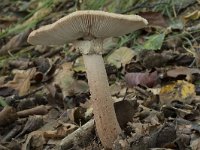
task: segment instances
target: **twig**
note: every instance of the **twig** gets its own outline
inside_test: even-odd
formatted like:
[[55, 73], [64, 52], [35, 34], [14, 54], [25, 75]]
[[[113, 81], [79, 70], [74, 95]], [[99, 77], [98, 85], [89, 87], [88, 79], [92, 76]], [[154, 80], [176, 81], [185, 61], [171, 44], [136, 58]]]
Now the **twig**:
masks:
[[18, 100], [26, 98], [38, 92], [39, 90], [40, 92], [43, 88], [43, 86], [41, 86], [36, 89], [30, 92], [25, 95], [21, 96], [15, 95], [11, 97], [10, 97], [5, 101], [10, 101], [7, 103], [11, 103]]
[[0, 144], [0, 149], [3, 150], [9, 150], [9, 149], [1, 145]]
[[48, 56], [48, 58], [53, 56], [60, 52], [61, 50], [62, 52], [62, 48], [58, 49], [55, 50], [51, 51], [50, 51], [42, 55], [42, 57], [47, 58]]
[[128, 92], [128, 87], [127, 86], [123, 99], [124, 101], [126, 97]]
[[41, 105], [33, 108], [20, 111], [17, 112], [18, 117], [24, 118], [22, 117], [28, 117], [30, 115], [44, 115], [48, 113], [48, 108], [49, 110], [50, 106], [47, 106]]
[[65, 150], [70, 148], [74, 146], [72, 145], [78, 145], [82, 142], [89, 139], [89, 138], [92, 134], [92, 133], [94, 130], [94, 119], [92, 119], [85, 124], [69, 135], [62, 140], [60, 144], [60, 148], [61, 150]]
[[5, 142], [10, 140], [17, 135], [20, 130], [21, 130], [21, 126], [18, 125], [15, 127], [10, 131], [8, 133], [2, 140], [2, 142]]

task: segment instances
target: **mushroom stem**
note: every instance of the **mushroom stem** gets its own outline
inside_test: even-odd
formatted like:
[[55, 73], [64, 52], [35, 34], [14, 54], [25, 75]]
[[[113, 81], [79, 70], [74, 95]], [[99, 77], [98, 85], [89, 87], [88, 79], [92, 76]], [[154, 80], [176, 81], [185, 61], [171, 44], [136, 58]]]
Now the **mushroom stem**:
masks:
[[113, 143], [121, 132], [121, 129], [118, 123], [115, 112], [114, 107], [114, 103], [111, 96], [110, 92], [109, 85], [107, 78], [107, 76], [104, 63], [102, 56], [98, 54], [86, 55], [83, 54], [83, 57], [86, 69], [87, 74], [88, 82], [90, 89], [91, 96], [93, 103], [93, 111], [96, 124], [97, 131], [100, 139], [102, 143], [105, 148], [112, 148]]

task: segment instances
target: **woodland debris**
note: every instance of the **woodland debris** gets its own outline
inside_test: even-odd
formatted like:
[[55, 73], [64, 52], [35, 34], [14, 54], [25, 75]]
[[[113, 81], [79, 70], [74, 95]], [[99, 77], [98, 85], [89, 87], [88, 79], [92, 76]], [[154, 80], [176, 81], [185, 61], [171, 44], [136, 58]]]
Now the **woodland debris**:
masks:
[[37, 106], [33, 108], [20, 111], [17, 112], [17, 114], [20, 118], [27, 117], [30, 115], [44, 115], [48, 113], [48, 108], [49, 110], [50, 106], [39, 105], [41, 106]]
[[74, 145], [78, 145], [82, 143], [86, 143], [84, 142], [87, 141], [91, 137], [93, 133], [91, 132], [94, 132], [94, 119], [92, 119], [85, 124], [76, 130], [74, 132], [70, 134], [61, 141], [60, 146], [61, 150], [65, 150], [70, 148], [74, 146]]
[[17, 120], [17, 115], [16, 111], [13, 107], [8, 106], [4, 107], [4, 108], [0, 113], [0, 126], [3, 126], [8, 125], [12, 123], [16, 120]]

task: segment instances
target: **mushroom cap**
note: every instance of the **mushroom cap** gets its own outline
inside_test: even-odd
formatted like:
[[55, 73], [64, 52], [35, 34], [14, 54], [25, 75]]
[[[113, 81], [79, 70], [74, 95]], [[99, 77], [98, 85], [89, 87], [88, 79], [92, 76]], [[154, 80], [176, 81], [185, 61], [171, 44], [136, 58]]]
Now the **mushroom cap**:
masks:
[[105, 12], [103, 11], [86, 10], [84, 11], [77, 11], [70, 14], [62, 18], [55, 22], [55, 23], [44, 26], [38, 29], [31, 32], [28, 38], [28, 42], [31, 44], [36, 45], [60, 45], [72, 42], [78, 39], [83, 38], [83, 39], [88, 37], [93, 38], [104, 38], [120, 36], [134, 31], [141, 28], [145, 27], [148, 23], [147, 20], [137, 15], [125, 15]]

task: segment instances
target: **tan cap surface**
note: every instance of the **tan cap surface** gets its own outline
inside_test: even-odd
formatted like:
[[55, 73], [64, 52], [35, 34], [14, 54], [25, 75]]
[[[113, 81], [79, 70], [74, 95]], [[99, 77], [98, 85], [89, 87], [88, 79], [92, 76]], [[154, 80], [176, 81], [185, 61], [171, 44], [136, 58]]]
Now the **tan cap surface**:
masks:
[[87, 10], [85, 11], [77, 11], [66, 16], [60, 19], [54, 23], [49, 25], [44, 26], [32, 32], [31, 33], [28, 38], [28, 42], [34, 45], [59, 45], [74, 41], [80, 38], [88, 37], [101, 38], [120, 36], [131, 32], [144, 27], [148, 24], [147, 20], [139, 16], [135, 15], [124, 15], [112, 13], [110, 13], [102, 11]]

